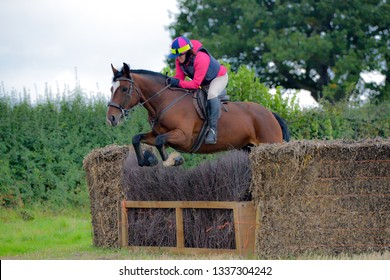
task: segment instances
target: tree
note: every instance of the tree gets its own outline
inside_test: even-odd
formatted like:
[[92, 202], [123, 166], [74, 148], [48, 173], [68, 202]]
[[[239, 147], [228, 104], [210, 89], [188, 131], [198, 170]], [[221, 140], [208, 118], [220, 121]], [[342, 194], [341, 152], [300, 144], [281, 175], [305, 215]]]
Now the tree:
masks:
[[309, 90], [315, 99], [325, 98], [332, 102], [347, 98], [353, 94], [358, 94], [369, 87], [362, 82], [360, 75], [363, 71], [377, 70], [386, 76], [386, 84], [372, 88], [380, 98], [389, 98], [390, 70], [389, 60], [390, 46], [390, 5], [387, 0], [376, 1], [370, 0], [307, 0], [293, 1], [271, 0], [178, 0], [179, 13], [176, 17], [176, 21], [169, 26], [173, 36], [183, 35], [201, 40], [216, 58], [222, 58], [231, 64], [234, 70], [243, 64], [254, 67], [261, 80], [272, 86], [280, 85], [286, 88], [302, 89]]

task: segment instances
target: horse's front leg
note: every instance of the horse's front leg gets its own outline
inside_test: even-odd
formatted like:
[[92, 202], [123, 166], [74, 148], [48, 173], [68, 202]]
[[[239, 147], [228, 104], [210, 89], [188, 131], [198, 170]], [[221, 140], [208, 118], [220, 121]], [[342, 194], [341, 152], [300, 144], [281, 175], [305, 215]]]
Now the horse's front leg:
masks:
[[158, 150], [163, 161], [163, 165], [166, 166], [176, 166], [180, 165], [184, 163], [184, 158], [179, 154], [181, 153], [176, 152], [169, 154], [166, 151], [166, 146], [170, 144], [182, 144], [186, 143], [187, 139], [185, 135], [182, 130], [178, 129], [176, 129], [166, 133], [156, 136], [156, 141], [155, 143]]
[[133, 137], [132, 142], [136, 155], [139, 166], [154, 166], [158, 164], [158, 161], [156, 157], [151, 151], [147, 150], [143, 153], [142, 154], [141, 143], [145, 143], [153, 146], [156, 138], [152, 131], [147, 133], [139, 134], [138, 134]]

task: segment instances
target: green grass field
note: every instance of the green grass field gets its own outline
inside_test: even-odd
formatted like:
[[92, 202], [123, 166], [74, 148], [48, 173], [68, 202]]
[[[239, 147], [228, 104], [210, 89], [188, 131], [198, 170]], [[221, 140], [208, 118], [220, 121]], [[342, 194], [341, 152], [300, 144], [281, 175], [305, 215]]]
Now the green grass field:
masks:
[[[152, 253], [141, 250], [133, 251], [126, 249], [110, 249], [98, 248], [93, 246], [93, 240], [91, 218], [88, 210], [67, 210], [57, 213], [49, 211], [25, 209], [10, 209], [0, 208], [0, 259], [39, 260], [61, 259], [66, 260], [95, 260], [104, 259], [113, 260], [117, 259], [156, 260], [189, 259], [207, 259], [211, 260], [226, 259], [242, 259], [241, 256], [228, 254], [216, 255], [178, 255], [161, 252]], [[383, 254], [377, 253], [350, 256], [342, 255], [334, 257], [313, 255], [302, 256], [300, 259], [335, 259], [390, 260], [390, 251]]]
[[7, 258], [31, 258], [44, 259], [51, 256], [66, 257], [66, 253], [75, 253], [79, 251], [91, 250], [92, 239], [90, 217], [88, 213], [84, 213], [80, 211], [67, 211], [55, 214], [51, 212], [44, 212], [41, 210], [12, 210], [4, 208], [0, 210], [0, 255], [2, 259]]

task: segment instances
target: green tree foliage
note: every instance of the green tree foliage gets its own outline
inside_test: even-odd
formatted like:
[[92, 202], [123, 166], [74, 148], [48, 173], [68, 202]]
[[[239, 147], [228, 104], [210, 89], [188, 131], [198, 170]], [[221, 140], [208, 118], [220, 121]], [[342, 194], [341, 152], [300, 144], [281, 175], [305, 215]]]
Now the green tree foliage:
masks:
[[[179, 13], [174, 23], [169, 27], [174, 37], [182, 35], [201, 40], [208, 49], [218, 58], [224, 58], [236, 69], [243, 64], [255, 67], [260, 79], [270, 85], [279, 85], [288, 88], [309, 90], [316, 100], [324, 98], [332, 102], [345, 99], [354, 94], [359, 94], [366, 88], [371, 88], [380, 100], [390, 99], [390, 64], [390, 46], [390, 3], [385, 0], [374, 1], [370, 0], [350, 0], [346, 1], [332, 0], [327, 1], [319, 0], [282, 1], [278, 0], [178, 0]], [[365, 85], [360, 77], [360, 72], [377, 70], [386, 76], [386, 85]]]

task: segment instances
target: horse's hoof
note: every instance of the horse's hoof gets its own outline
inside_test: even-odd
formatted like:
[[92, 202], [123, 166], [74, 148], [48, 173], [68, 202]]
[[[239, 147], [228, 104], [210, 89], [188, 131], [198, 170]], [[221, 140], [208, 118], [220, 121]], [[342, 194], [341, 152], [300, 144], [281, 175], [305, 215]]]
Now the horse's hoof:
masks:
[[152, 167], [158, 164], [158, 160], [157, 158], [151, 151], [147, 150], [146, 150], [143, 155], [144, 157], [144, 166], [148, 166]]
[[184, 158], [181, 156], [177, 156], [179, 157], [175, 157], [174, 160], [174, 166], [178, 166], [183, 164], [184, 162]]
[[175, 152], [173, 153], [171, 153], [168, 157], [168, 159], [163, 162], [163, 166], [167, 167], [170, 166], [176, 166], [180, 165], [184, 163], [184, 159], [179, 153]]
[[157, 165], [158, 163], [157, 157], [153, 155], [153, 157], [150, 157], [147, 159], [149, 164], [148, 166], [152, 167]]

